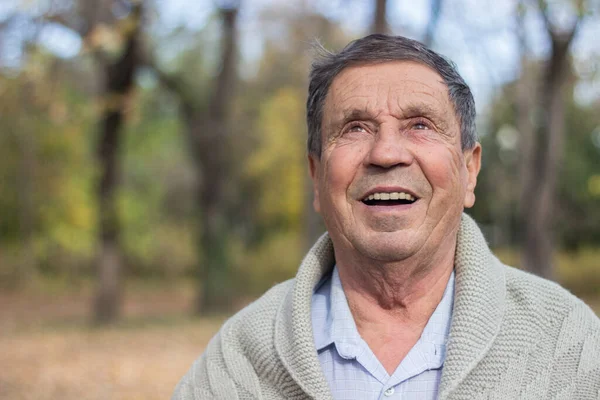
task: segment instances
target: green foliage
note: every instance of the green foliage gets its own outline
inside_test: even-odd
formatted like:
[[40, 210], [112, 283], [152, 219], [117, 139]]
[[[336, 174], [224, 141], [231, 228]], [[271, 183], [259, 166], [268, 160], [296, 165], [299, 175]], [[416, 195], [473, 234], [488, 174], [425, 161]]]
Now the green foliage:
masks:
[[27, 257], [32, 257], [41, 268], [73, 272], [87, 262], [92, 255], [95, 224], [92, 181], [94, 174], [94, 164], [90, 162], [90, 121], [88, 117], [93, 106], [90, 102], [83, 102], [74, 87], [66, 80], [59, 82], [70, 73], [71, 66], [58, 63], [43, 53], [33, 53], [30, 62], [14, 77], [0, 75], [0, 85], [4, 88], [0, 102], [3, 117], [0, 121], [0, 129], [7, 134], [0, 135], [0, 169], [3, 183], [0, 187], [0, 218], [2, 225], [0, 236], [0, 248], [9, 248], [23, 240], [28, 240], [32, 247], [23, 250]]
[[[96, 252], [97, 224], [97, 164], [95, 154], [99, 105], [95, 103], [97, 72], [91, 69], [85, 54], [63, 61], [34, 48], [22, 68], [8, 75], [0, 71], [0, 245], [0, 282], [9, 282], [21, 274], [30, 254], [36, 271], [59, 276], [88, 275]], [[231, 106], [233, 118], [230, 136], [230, 178], [231, 195], [225, 207], [228, 219], [227, 246], [232, 258], [239, 295], [258, 294], [273, 284], [294, 275], [307, 244], [303, 233], [307, 199], [306, 130], [304, 116], [310, 38], [319, 36], [328, 47], [341, 48], [349, 39], [336, 23], [320, 15], [277, 15], [280, 30], [265, 29], [261, 58], [257, 63], [256, 73], [249, 73], [246, 64], [240, 64], [241, 88]], [[124, 142], [120, 150], [123, 175], [118, 191], [118, 207], [122, 230], [120, 240], [129, 274], [162, 279], [191, 274], [199, 263], [197, 213], [197, 166], [192, 164], [176, 97], [146, 74], [139, 76], [140, 87], [128, 106]], [[600, 126], [599, 105], [581, 106], [568, 96], [566, 148], [559, 185], [558, 229], [566, 252], [560, 256], [560, 279], [574, 290], [587, 293], [599, 286], [596, 248], [600, 243], [600, 149], [593, 145], [590, 134]], [[490, 114], [483, 123], [483, 166], [477, 188], [477, 202], [471, 213], [495, 235], [493, 242], [512, 247], [518, 243], [518, 142], [515, 148], [502, 147], [502, 130], [515, 125], [514, 84], [508, 84], [492, 102]], [[184, 86], [194, 108], [206, 109], [219, 58], [219, 16], [215, 14], [203, 28], [195, 30], [182, 27], [162, 36], [153, 30], [149, 43], [164, 69], [177, 74], [177, 83]]]
[[299, 230], [304, 206], [304, 180], [306, 172], [305, 145], [305, 129], [303, 107], [303, 94], [297, 88], [285, 87], [279, 90], [270, 98], [262, 104], [256, 124], [257, 130], [260, 134], [260, 142], [255, 150], [251, 155], [246, 166], [247, 176], [257, 188], [257, 218], [260, 224], [268, 228]]
[[[556, 200], [557, 204], [557, 217], [555, 226], [559, 235], [559, 242], [572, 251], [581, 246], [595, 246], [600, 244], [600, 199], [595, 193], [595, 177], [600, 175], [600, 147], [594, 145], [592, 134], [600, 124], [600, 116], [597, 112], [597, 105], [580, 105], [571, 96], [566, 97], [565, 152], [561, 161]], [[499, 240], [491, 239], [494, 245], [518, 245], [520, 238], [520, 229], [517, 216], [519, 204], [519, 163], [521, 140], [516, 130], [516, 106], [514, 102], [515, 83], [511, 83], [502, 90], [493, 102], [491, 115], [486, 124], [487, 130], [481, 139], [483, 150], [483, 163], [476, 190], [477, 200], [471, 214], [482, 224], [496, 227], [501, 232]], [[503, 135], [512, 130], [516, 133], [517, 144], [512, 148], [503, 147]]]
[[600, 243], [600, 199], [595, 185], [600, 175], [600, 146], [593, 144], [593, 134], [600, 125], [600, 118], [595, 105], [585, 107], [579, 106], [571, 101], [567, 106], [566, 125], [568, 130], [566, 142], [565, 155], [560, 182], [560, 194], [558, 199], [561, 222], [559, 226], [565, 245], [570, 249], [575, 249], [582, 246], [596, 245]]
[[282, 282], [295, 276], [296, 272], [304, 254], [302, 237], [299, 231], [286, 230], [288, 231], [273, 232], [257, 246], [249, 250], [243, 249], [240, 244], [231, 247], [235, 255], [235, 276], [240, 277], [234, 284], [238, 289], [238, 294], [246, 296], [255, 296], [259, 295], [275, 284]]
[[[79, 79], [91, 79], [83, 63], [66, 63], [36, 52], [28, 65], [14, 77], [0, 75], [0, 84], [2, 88], [0, 129], [8, 134], [0, 135], [0, 235], [0, 276], [6, 284], [19, 281], [23, 263], [30, 259], [36, 271], [57, 275], [89, 275], [96, 250], [97, 218], [96, 198], [97, 178], [95, 150], [98, 118], [96, 106]], [[138, 106], [129, 109], [127, 120], [128, 127], [122, 149], [124, 177], [118, 193], [118, 201], [122, 227], [122, 244], [130, 273], [163, 276], [178, 276], [190, 270], [196, 262], [195, 226], [191, 221], [194, 177], [179, 130], [179, 119], [171, 100], [154, 87], [140, 92], [136, 99]], [[31, 220], [31, 247], [26, 247], [23, 226], [27, 220]], [[28, 192], [31, 199], [28, 204], [24, 199]]]
[[138, 107], [130, 116], [125, 136], [126, 140], [123, 153], [123, 169], [124, 177], [119, 193], [119, 206], [122, 228], [122, 244], [128, 263], [129, 272], [134, 274], [172, 277], [178, 276], [191, 270], [197, 261], [195, 230], [193, 215], [194, 176], [183, 143], [178, 116], [157, 87], [140, 92], [138, 99]]

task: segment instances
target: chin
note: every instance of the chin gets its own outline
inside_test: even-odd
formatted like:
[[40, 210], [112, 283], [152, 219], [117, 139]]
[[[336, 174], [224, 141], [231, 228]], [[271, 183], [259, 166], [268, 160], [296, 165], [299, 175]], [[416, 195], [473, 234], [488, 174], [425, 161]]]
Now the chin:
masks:
[[373, 260], [384, 262], [396, 262], [404, 260], [410, 257], [416, 253], [414, 243], [411, 243], [404, 238], [399, 238], [395, 235], [378, 234], [368, 240], [359, 241], [354, 247], [364, 256]]

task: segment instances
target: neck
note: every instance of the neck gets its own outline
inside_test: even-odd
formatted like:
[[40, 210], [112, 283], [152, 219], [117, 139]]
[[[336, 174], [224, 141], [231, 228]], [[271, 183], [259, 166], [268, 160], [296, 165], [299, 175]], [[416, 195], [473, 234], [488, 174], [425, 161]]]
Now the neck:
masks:
[[387, 322], [392, 323], [408, 323], [423, 327], [441, 300], [448, 281], [453, 269], [456, 240], [454, 240], [430, 256], [425, 258], [416, 257], [396, 262], [379, 262], [371, 260], [362, 260], [355, 262], [336, 256], [338, 268], [342, 285], [354, 318], [358, 326], [372, 326]]
[[369, 346], [390, 376], [418, 340], [426, 325], [442, 298], [453, 269], [456, 240], [449, 246], [444, 246], [427, 259], [420, 260], [416, 258], [395, 263], [365, 262], [352, 263], [336, 256], [339, 274], [348, 303], [359, 333]]

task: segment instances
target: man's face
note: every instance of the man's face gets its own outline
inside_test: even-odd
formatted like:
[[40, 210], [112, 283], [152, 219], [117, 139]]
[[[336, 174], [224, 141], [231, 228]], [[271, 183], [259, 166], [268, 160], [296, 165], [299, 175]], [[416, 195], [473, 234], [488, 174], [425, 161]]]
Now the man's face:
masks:
[[337, 251], [354, 252], [371, 259], [387, 262], [399, 261], [420, 253], [434, 252], [453, 244], [464, 207], [471, 207], [475, 200], [473, 193], [480, 164], [481, 151], [478, 143], [472, 150], [461, 151], [460, 125], [441, 76], [426, 66], [415, 62], [399, 61], [345, 68], [334, 80], [325, 99], [322, 124], [322, 151], [320, 159], [311, 155], [309, 159], [315, 194], [314, 207], [322, 215]]

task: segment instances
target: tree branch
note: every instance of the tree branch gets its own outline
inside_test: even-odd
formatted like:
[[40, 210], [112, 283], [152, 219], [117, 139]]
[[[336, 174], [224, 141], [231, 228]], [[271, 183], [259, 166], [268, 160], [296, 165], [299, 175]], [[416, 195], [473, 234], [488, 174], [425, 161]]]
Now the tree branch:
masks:
[[234, 88], [236, 81], [236, 56], [237, 46], [236, 33], [237, 23], [236, 25], [238, 9], [233, 8], [221, 9], [221, 12], [224, 26], [223, 29], [223, 41], [220, 67], [215, 86], [213, 90], [210, 102], [210, 110], [211, 118], [221, 121], [225, 121], [227, 112], [230, 108], [230, 103], [232, 99]]
[[578, 12], [574, 23], [570, 29], [564, 32], [560, 32], [558, 28], [551, 22], [548, 11], [549, 6], [545, 0], [537, 0], [537, 7], [539, 10], [545, 25], [548, 33], [553, 43], [560, 43], [567, 46], [569, 45], [575, 36], [581, 23], [583, 17], [583, 13]]
[[188, 91], [188, 86], [178, 74], [170, 73], [166, 71], [158, 65], [153, 51], [146, 46], [142, 55], [142, 64], [153, 72], [161, 85], [173, 94], [178, 98], [184, 114], [188, 115], [192, 114], [195, 108], [196, 101], [194, 96]]
[[82, 38], [88, 33], [88, 27], [83, 23], [78, 23], [62, 14], [49, 14], [44, 17], [45, 21], [58, 24], [76, 33]]

